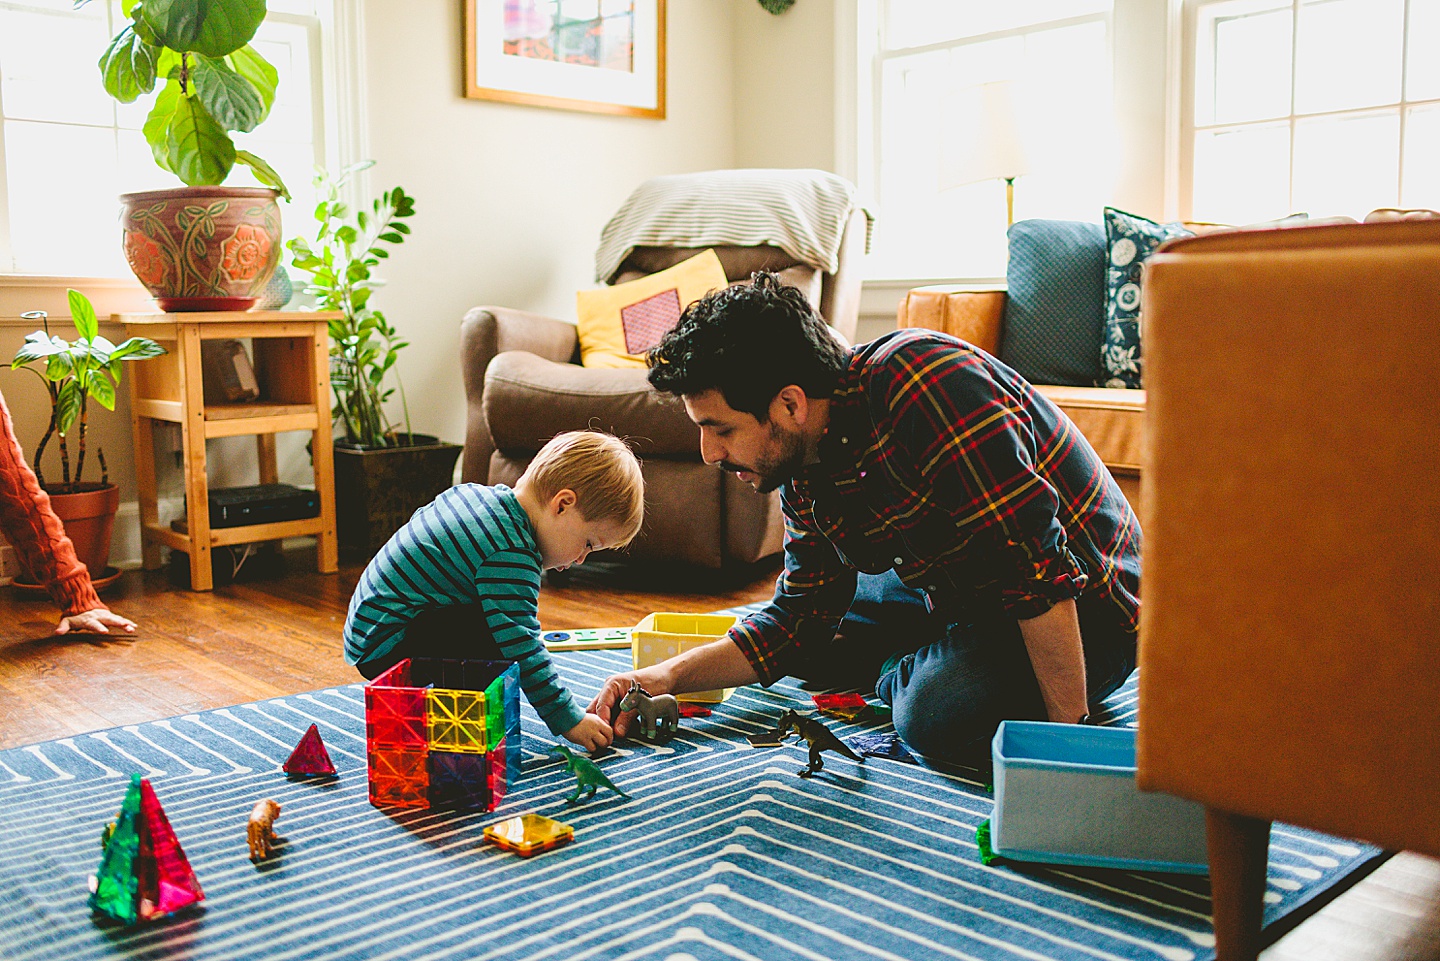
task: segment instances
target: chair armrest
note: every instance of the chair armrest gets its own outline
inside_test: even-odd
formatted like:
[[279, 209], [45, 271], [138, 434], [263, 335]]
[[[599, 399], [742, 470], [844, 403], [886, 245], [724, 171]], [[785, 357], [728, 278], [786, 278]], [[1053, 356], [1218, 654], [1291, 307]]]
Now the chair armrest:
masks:
[[566, 363], [554, 363], [528, 352], [511, 351], [498, 354], [486, 372], [483, 411], [494, 445], [502, 451], [534, 452], [556, 433], [569, 430], [598, 429], [629, 439], [641, 457], [659, 456], [699, 461], [700, 430], [690, 421], [680, 400], [651, 390], [644, 368], [588, 368]]
[[911, 289], [898, 306], [898, 326], [936, 330], [957, 337], [998, 356], [1007, 294], [1003, 288], [983, 289], [968, 289], [956, 286], [931, 286]]
[[483, 396], [486, 370], [496, 355], [506, 351], [526, 351], [559, 363], [566, 363], [576, 359], [578, 348], [577, 329], [574, 324], [515, 309], [481, 305], [468, 311], [461, 323], [462, 373], [466, 398], [466, 434], [461, 477], [462, 483], [488, 483], [490, 461], [494, 446], [483, 412]]

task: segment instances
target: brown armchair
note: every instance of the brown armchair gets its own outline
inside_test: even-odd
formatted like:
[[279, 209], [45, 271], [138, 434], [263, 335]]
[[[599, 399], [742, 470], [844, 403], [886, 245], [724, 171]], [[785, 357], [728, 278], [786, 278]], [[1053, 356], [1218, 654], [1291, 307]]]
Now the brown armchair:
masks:
[[[777, 494], [760, 495], [731, 475], [704, 464], [699, 457], [699, 433], [678, 402], [652, 392], [643, 369], [601, 369], [580, 367], [577, 327], [572, 323], [504, 307], [480, 306], [469, 310], [461, 324], [462, 365], [467, 404], [467, 429], [461, 481], [513, 484], [542, 444], [559, 431], [588, 428], [605, 430], [630, 439], [638, 451], [647, 486], [645, 525], [627, 553], [635, 558], [679, 561], [716, 569], [735, 563], [751, 563], [781, 550], [783, 529]], [[866, 216], [857, 206], [845, 225], [836, 270], [832, 273], [802, 263], [776, 246], [714, 246], [729, 281], [743, 280], [759, 269], [776, 270], [784, 281], [800, 288], [845, 341], [853, 343], [858, 319], [860, 286], [859, 261], [865, 248]], [[668, 268], [698, 253], [700, 248], [635, 247], [610, 282], [624, 282]]]

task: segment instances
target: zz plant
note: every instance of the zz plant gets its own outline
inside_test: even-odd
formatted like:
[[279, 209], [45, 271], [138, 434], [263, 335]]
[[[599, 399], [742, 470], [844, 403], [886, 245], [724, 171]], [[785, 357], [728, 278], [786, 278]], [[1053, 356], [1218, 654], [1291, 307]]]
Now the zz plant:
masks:
[[[132, 337], [117, 346], [99, 334], [98, 320], [91, 302], [80, 291], [68, 290], [69, 309], [79, 338], [71, 342], [49, 332], [46, 312], [32, 311], [21, 314], [23, 319], [40, 321], [44, 327], [28, 335], [11, 363], [12, 369], [27, 368], [43, 379], [52, 404], [50, 423], [33, 457], [34, 469], [40, 483], [51, 493], [74, 493], [83, 489], [83, 475], [86, 464], [89, 403], [92, 399], [108, 410], [113, 411], [123, 363], [165, 354], [165, 349], [151, 339]], [[49, 442], [58, 432], [63, 484], [46, 485], [42, 471], [42, 459]], [[77, 438], [77, 457], [73, 479], [71, 474], [68, 437], [74, 432]], [[109, 485], [103, 450], [96, 449], [102, 474], [101, 485]], [[43, 362], [42, 370], [30, 365]]]
[[[342, 197], [355, 174], [374, 165], [372, 160], [345, 167], [337, 177], [320, 170], [314, 181], [320, 199], [314, 214], [319, 225], [313, 247], [302, 237], [287, 241], [296, 268], [312, 275], [304, 293], [315, 297], [317, 309], [339, 311], [344, 316], [329, 323], [331, 384], [335, 397], [333, 419], [343, 425], [346, 443], [353, 447], [378, 448], [410, 445], [412, 437], [408, 407], [395, 363], [399, 351], [408, 345], [380, 311], [369, 306], [372, 292], [384, 283], [371, 272], [389, 253], [385, 246], [402, 244], [411, 227], [403, 221], [414, 214], [414, 200], [399, 187], [386, 191], [366, 208], [353, 209]], [[404, 433], [397, 432], [384, 408], [398, 386], [404, 420]], [[396, 387], [387, 386], [392, 376]]]
[[[122, 0], [121, 11], [130, 22], [115, 36], [99, 61], [105, 90], [118, 101], [129, 104], [161, 87], [142, 130], [157, 165], [190, 186], [222, 184], [236, 163], [250, 166], [257, 180], [289, 198], [289, 193], [277, 172], [260, 157], [236, 147], [229, 133], [251, 131], [270, 114], [278, 82], [278, 71], [248, 44], [266, 16], [266, 0]], [[90, 0], [74, 0], [78, 9]]]

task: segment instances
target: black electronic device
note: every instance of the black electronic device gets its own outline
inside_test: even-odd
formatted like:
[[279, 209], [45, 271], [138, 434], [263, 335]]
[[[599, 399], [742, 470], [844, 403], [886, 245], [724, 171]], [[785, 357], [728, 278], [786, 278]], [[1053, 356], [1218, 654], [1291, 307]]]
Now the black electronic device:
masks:
[[208, 491], [210, 528], [214, 529], [304, 519], [318, 516], [320, 512], [319, 498], [315, 491], [281, 483], [227, 488], [213, 488]]

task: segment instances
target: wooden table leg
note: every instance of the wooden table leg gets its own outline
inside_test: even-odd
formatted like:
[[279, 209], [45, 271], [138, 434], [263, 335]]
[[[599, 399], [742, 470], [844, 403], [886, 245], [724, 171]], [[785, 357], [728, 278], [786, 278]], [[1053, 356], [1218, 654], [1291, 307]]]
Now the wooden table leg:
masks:
[[211, 557], [211, 538], [208, 497], [207, 461], [200, 335], [198, 325], [181, 324], [176, 342], [180, 353], [180, 384], [183, 410], [182, 437], [186, 498], [187, 534], [189, 541], [189, 562], [192, 591], [208, 591], [213, 589], [213, 571]]
[[1260, 951], [1271, 822], [1206, 807], [1208, 853], [1212, 895], [1212, 909], [1216, 941], [1216, 961], [1255, 961]]

